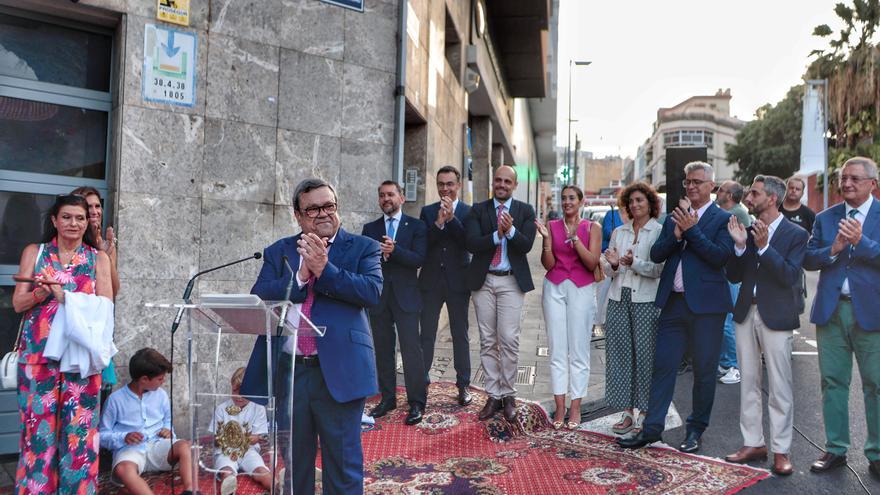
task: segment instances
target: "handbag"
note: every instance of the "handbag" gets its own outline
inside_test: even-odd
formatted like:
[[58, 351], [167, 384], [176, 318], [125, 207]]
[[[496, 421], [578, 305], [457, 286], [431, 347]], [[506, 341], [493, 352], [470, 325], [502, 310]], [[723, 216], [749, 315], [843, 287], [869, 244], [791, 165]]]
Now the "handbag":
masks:
[[23, 328], [24, 318], [23, 316], [20, 322], [18, 334], [12, 351], [6, 353], [0, 361], [0, 385], [4, 389], [12, 389], [17, 387], [17, 375], [19, 356], [19, 349], [22, 330]]

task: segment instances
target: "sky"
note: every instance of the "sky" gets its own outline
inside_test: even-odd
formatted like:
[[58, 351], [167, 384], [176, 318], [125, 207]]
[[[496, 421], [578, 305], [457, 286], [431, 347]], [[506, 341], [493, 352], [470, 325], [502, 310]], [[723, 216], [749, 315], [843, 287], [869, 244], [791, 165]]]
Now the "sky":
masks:
[[731, 89], [731, 114], [743, 120], [752, 120], [756, 109], [764, 104], [779, 102], [791, 87], [800, 83], [813, 49], [827, 48], [827, 41], [812, 35], [813, 27], [826, 23], [836, 30], [840, 26], [833, 11], [836, 0], [614, 0], [560, 0], [557, 103], [557, 144], [565, 147], [568, 115], [569, 60], [592, 61], [591, 66], [572, 66], [572, 106], [571, 143], [574, 148], [575, 133], [582, 141], [581, 149], [593, 152], [595, 156], [617, 155], [635, 157], [638, 146], [650, 137], [658, 108], [673, 106], [691, 96], [713, 94], [719, 89]]

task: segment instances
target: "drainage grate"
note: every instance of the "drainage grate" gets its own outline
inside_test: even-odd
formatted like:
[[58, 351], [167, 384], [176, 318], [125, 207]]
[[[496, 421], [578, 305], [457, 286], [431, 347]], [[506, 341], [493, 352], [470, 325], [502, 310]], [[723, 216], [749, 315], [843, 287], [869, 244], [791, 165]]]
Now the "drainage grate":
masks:
[[537, 349], [537, 356], [542, 357], [548, 357], [549, 355], [549, 347], [547, 346], [538, 346]]
[[517, 368], [517, 372], [515, 384], [518, 385], [533, 385], [535, 380], [536, 374], [536, 366], [527, 365], [529, 366], [520, 366]]

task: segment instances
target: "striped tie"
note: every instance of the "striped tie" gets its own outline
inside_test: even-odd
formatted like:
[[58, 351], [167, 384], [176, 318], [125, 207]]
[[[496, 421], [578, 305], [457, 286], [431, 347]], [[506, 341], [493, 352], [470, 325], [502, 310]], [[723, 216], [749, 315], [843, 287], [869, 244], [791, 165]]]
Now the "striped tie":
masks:
[[[491, 267], [495, 267], [499, 265], [501, 261], [502, 253], [502, 246], [504, 239], [502, 238], [497, 246], [494, 254], [490, 264]], [[500, 224], [502, 218], [502, 214], [504, 210], [504, 205], [502, 204], [497, 207], [498, 212], [497, 217], [497, 224], [501, 225]]]

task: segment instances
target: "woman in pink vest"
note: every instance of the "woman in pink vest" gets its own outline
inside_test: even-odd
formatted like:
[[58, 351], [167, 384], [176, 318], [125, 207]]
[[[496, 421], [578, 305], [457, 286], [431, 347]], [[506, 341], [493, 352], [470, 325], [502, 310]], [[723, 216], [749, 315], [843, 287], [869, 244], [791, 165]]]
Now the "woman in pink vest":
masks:
[[[557, 430], [564, 425], [569, 429], [575, 429], [580, 423], [580, 407], [582, 398], [586, 396], [590, 370], [590, 341], [596, 307], [593, 271], [599, 262], [601, 243], [601, 227], [597, 224], [581, 218], [581, 208], [583, 201], [583, 193], [577, 186], [569, 185], [563, 188], [561, 194], [563, 218], [559, 220], [551, 220], [546, 226], [537, 222], [537, 228], [543, 239], [542, 265], [548, 270], [543, 285], [543, 309], [549, 344], [551, 379], [556, 408], [553, 418], [553, 425]], [[564, 423], [566, 393], [572, 397], [567, 423]]]

